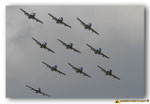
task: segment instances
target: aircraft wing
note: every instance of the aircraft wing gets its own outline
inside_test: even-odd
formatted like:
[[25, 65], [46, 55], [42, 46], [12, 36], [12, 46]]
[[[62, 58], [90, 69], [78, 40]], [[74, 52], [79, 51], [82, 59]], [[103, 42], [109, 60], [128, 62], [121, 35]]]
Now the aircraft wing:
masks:
[[65, 46], [66, 46], [68, 45], [61, 40], [59, 39], [56, 39], [63, 44]]
[[102, 55], [104, 57], [105, 57], [109, 59], [109, 57], [102, 53], [99, 54]]
[[44, 64], [51, 69], [52, 69], [52, 67], [43, 61], [42, 63]]
[[43, 25], [43, 22], [35, 17], [33, 18], [38, 22], [42, 23]]
[[55, 71], [59, 72], [61, 74], [66, 75], [66, 74], [62, 72], [57, 69]]
[[44, 95], [42, 96], [46, 96], [50, 97], [51, 96], [43, 92], [41, 92], [39, 93]]
[[90, 28], [92, 32], [96, 33], [98, 35], [100, 34], [94, 30], [95, 29]]
[[87, 26], [86, 25], [83, 21], [78, 18], [76, 19], [79, 20], [83, 26]]
[[114, 77], [112, 78], [115, 78], [119, 80], [121, 79], [116, 76], [112, 74], [110, 75]]
[[23, 12], [25, 12], [23, 13], [27, 16], [31, 15], [30, 14], [26, 12], [26, 11], [21, 8], [19, 9]]
[[75, 51], [76, 52], [80, 53], [80, 54], [82, 53], [78, 50], [72, 47], [71, 49]]
[[93, 50], [95, 52], [97, 50], [88, 44], [86, 44], [87, 46], [91, 48], [91, 50]]
[[71, 28], [71, 26], [63, 22], [61, 23], [65, 25], [63, 26], [66, 26], [70, 28]]
[[32, 90], [36, 91], [37, 90], [27, 85], [25, 86], [29, 88]]
[[52, 15], [49, 13], [47, 14], [52, 17], [53, 20], [57, 21], [57, 18]]
[[46, 50], [53, 52], [51, 53], [55, 53], [55, 52], [47, 47], [44, 49], [48, 49]]
[[72, 64], [68, 63], [68, 65], [70, 65], [74, 70], [78, 71], [78, 69], [74, 66]]
[[41, 46], [42, 44], [34, 38], [32, 36], [32, 38], [37, 44]]
[[92, 77], [84, 72], [82, 72], [83, 75], [89, 77], [89, 78]]
[[107, 71], [98, 65], [96, 66], [102, 70], [100, 71], [104, 71], [102, 72], [107, 73]]

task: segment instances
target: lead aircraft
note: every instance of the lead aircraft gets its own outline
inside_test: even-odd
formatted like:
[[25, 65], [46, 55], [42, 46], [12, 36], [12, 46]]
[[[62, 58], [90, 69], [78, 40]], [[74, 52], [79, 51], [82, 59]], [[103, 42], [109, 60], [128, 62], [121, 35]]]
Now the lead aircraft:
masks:
[[43, 22], [35, 17], [35, 13], [32, 13], [30, 14], [24, 10], [20, 8], [20, 10], [29, 18], [27, 19], [32, 19], [37, 21], [38, 22], [42, 23], [43, 25]]

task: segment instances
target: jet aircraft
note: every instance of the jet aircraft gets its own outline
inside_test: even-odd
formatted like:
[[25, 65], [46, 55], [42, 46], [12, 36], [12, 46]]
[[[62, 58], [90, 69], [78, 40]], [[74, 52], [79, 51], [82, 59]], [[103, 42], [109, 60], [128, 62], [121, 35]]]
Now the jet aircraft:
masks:
[[101, 48], [97, 49], [93, 48], [91, 45], [87, 44], [86, 45], [91, 48], [92, 52], [93, 50], [95, 54], [98, 54], [103, 56], [104, 57], [109, 59], [110, 58], [101, 52], [103, 50]]
[[80, 67], [78, 68], [69, 63], [67, 64], [72, 67], [76, 72], [77, 73], [78, 73], [85, 75], [83, 76], [92, 77], [84, 72], [83, 71], [83, 67]]
[[57, 18], [52, 15], [49, 13], [47, 14], [52, 17], [52, 19], [56, 21], [57, 24], [63, 24], [63, 25], [68, 27], [70, 28], [72, 27], [64, 22], [63, 21], [63, 17], [61, 17]]
[[52, 70], [50, 71], [55, 71], [59, 73], [60, 74], [66, 75], [66, 74], [62, 72], [57, 69], [57, 65], [54, 65], [53, 67], [49, 65], [43, 61], [42, 63], [44, 64]]
[[44, 95], [42, 96], [46, 96], [50, 97], [51, 96], [41, 91], [41, 88], [35, 89], [27, 85], [25, 86], [31, 89], [30, 90], [36, 91], [34, 92], [37, 93]]
[[47, 43], [45, 41], [43, 44], [36, 40], [36, 39], [32, 37], [32, 38], [40, 47], [41, 48], [48, 49], [46, 50], [53, 52], [51, 53], [55, 53], [55, 52], [47, 47]]
[[105, 74], [106, 75], [112, 76], [112, 77], [117, 79], [120, 80], [120, 78], [119, 78], [113, 74], [112, 75], [112, 70], [107, 71], [98, 65], [96, 66], [101, 69], [101, 72], [102, 70]]
[[43, 24], [43, 22], [35, 17], [35, 13], [31, 13], [31, 14], [28, 13], [24, 10], [20, 8], [21, 11], [24, 12], [25, 15], [30, 19], [37, 20], [35, 21], [39, 22]]
[[63, 44], [61, 45], [63, 45], [67, 48], [65, 49], [69, 49], [74, 50], [74, 52], [82, 53], [80, 51], [74, 48], [73, 47], [73, 43], [66, 44], [66, 43], [59, 39], [57, 40]]
[[95, 30], [91, 28], [92, 24], [90, 23], [87, 24], [83, 22], [83, 21], [78, 18], [76, 19], [81, 22], [81, 23], [84, 27], [86, 29], [90, 30], [98, 35], [99, 35], [99, 33], [95, 31]]

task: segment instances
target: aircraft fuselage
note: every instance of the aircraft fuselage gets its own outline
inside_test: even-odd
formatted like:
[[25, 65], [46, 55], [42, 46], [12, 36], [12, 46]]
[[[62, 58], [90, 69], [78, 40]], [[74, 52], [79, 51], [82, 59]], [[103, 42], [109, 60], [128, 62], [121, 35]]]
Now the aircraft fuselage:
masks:
[[82, 73], [82, 70], [78, 70], [75, 72], [79, 73]]
[[84, 28], [90, 30], [91, 28], [91, 26], [90, 28], [87, 24]]
[[108, 71], [107, 70], [106, 75], [112, 75], [112, 72]]
[[66, 47], [67, 49], [71, 49], [72, 47], [72, 45], [67, 45]]
[[46, 48], [47, 44], [45, 41], [42, 45], [41, 43], [41, 48]]
[[36, 93], [40, 93], [41, 91], [41, 89], [39, 87], [36, 91]]
[[52, 66], [52, 71], [56, 70], [57, 68], [56, 64], [53, 68]]
[[58, 19], [57, 19], [56, 23], [62, 23], [63, 22], [63, 18], [61, 17]]
[[45, 45], [41, 45], [41, 48], [46, 48], [46, 46]]
[[83, 28], [90, 30], [91, 29], [91, 25], [93, 24], [90, 23], [84, 26], [86, 27]]
[[101, 52], [97, 50], [96, 49], [95, 54], [101, 54]]

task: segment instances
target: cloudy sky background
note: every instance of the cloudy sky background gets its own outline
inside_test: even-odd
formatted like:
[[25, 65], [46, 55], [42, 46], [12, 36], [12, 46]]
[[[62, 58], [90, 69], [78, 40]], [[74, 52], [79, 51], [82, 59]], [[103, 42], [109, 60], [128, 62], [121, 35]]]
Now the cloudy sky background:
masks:
[[[24, 86], [27, 84], [35, 88], [41, 88], [43, 92], [50, 94], [54, 98], [124, 98], [139, 98], [144, 97], [144, 34], [144, 6], [76, 6], [70, 5], [72, 6], [7, 6], [6, 9], [6, 96], [10, 98], [46, 98], [39, 94], [36, 94]], [[76, 48], [82, 52], [82, 54], [75, 53], [71, 50], [67, 50], [56, 39], [60, 39], [67, 43], [73, 42], [75, 48]], [[36, 20], [30, 20], [20, 11], [20, 7], [30, 13], [35, 12], [38, 19], [42, 20], [45, 24], [36, 23]], [[71, 29], [58, 24], [47, 14], [50, 13], [57, 17], [63, 16], [65, 22], [73, 27]], [[92, 28], [101, 34], [97, 35], [89, 31], [84, 29], [76, 18], [78, 17], [86, 23], [92, 22]], [[48, 47], [56, 52], [55, 54], [39, 48], [39, 47], [32, 39], [32, 37], [36, 38], [38, 41], [42, 42], [46, 41], [48, 43]], [[91, 76], [91, 78], [78, 74], [67, 64], [69, 62], [76, 66], [83, 66], [85, 72]], [[108, 70], [112, 69], [114, 74], [122, 80], [117, 80], [107, 76], [95, 66], [99, 65]], [[44, 61], [50, 65], [58, 64], [58, 69], [67, 74], [64, 76], [51, 71], [41, 62]], [[110, 59], [103, 58], [102, 56], [96, 55], [85, 44], [89, 44], [96, 48], [102, 48], [102, 52], [110, 57]]]

